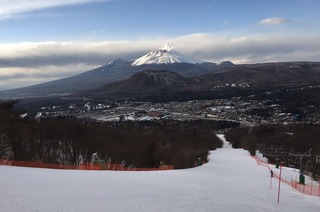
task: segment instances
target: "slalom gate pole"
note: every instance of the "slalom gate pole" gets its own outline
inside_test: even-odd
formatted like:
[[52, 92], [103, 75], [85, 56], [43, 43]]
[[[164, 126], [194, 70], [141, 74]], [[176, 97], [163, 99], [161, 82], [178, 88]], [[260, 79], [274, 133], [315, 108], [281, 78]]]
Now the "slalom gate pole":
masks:
[[278, 196], [277, 203], [279, 203], [280, 197], [280, 189], [281, 181], [282, 167], [282, 162], [280, 162], [280, 168], [279, 181], [278, 192]]
[[272, 188], [272, 177], [270, 175], [270, 191]]

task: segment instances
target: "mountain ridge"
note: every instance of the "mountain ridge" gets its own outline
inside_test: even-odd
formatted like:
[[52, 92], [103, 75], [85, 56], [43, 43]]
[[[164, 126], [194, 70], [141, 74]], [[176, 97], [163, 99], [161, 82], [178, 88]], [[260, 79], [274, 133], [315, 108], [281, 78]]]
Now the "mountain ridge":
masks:
[[[173, 72], [149, 70], [137, 73], [128, 79], [111, 84], [107, 84], [99, 88], [85, 91], [73, 96], [74, 97], [88, 98], [113, 99], [119, 100], [124, 99], [137, 99], [145, 101], [152, 99], [156, 101], [170, 101], [174, 99], [183, 97], [185, 99], [201, 98], [205, 95], [213, 98], [216, 94], [220, 95], [219, 92], [231, 91], [230, 89], [254, 90], [273, 89], [304, 86], [320, 84], [320, 63], [314, 63], [302, 62], [292, 63], [273, 63], [267, 64], [237, 65], [228, 71], [219, 73], [211, 73], [199, 76], [185, 78]], [[161, 73], [167, 73], [167, 75], [162, 77], [162, 81], [170, 81], [163, 78], [170, 77], [168, 73], [174, 74], [180, 77], [178, 81], [173, 81], [173, 83], [163, 84], [158, 84], [150, 78], [146, 77], [142, 78], [141, 76], [152, 75], [160, 76]]]
[[[279, 84], [294, 83], [298, 84], [318, 82], [320, 79], [319, 75], [320, 69], [320, 62], [277, 62], [236, 65], [229, 61], [223, 61], [219, 63], [204, 62], [200, 63], [188, 63], [181, 61], [177, 62], [170, 60], [173, 63], [141, 64], [137, 66], [132, 65], [134, 61], [130, 61], [119, 58], [93, 70], [87, 71], [77, 75], [45, 83], [21, 88], [4, 91], [0, 91], [0, 99], [13, 99], [39, 97], [66, 96], [88, 90], [97, 89], [108, 84], [126, 80], [135, 74], [147, 70], [162, 70], [174, 72], [185, 78], [193, 78], [190, 89], [203, 90], [218, 86], [223, 86], [226, 84], [235, 84], [248, 83], [252, 86], [257, 86], [261, 85], [266, 86], [277, 83]], [[172, 52], [172, 46], [168, 45], [159, 50], [161, 54]]]
[[119, 95], [125, 95], [123, 96], [132, 95], [139, 95], [139, 94], [143, 95], [146, 93], [152, 93], [157, 92], [166, 88], [169, 88], [173, 86], [180, 86], [188, 82], [188, 80], [182, 76], [174, 72], [163, 70], [144, 70], [133, 75], [128, 79], [108, 84], [101, 87], [89, 90], [82, 91], [70, 96], [74, 97], [78, 97], [89, 96], [94, 98], [98, 97], [109, 96], [115, 97]]
[[[0, 99], [15, 98], [45, 97], [48, 96], [63, 96], [83, 90], [85, 90], [97, 88], [105, 84], [127, 79], [134, 74], [144, 70], [164, 70], [176, 72], [185, 77], [199, 76], [211, 72], [223, 72], [225, 68], [214, 63], [207, 62], [199, 63], [188, 63], [185, 61], [176, 62], [171, 60], [172, 63], [163, 63], [141, 64], [138, 66], [131, 65], [134, 62], [120, 59], [112, 61], [92, 70], [87, 71], [80, 74], [57, 80], [30, 86], [3, 91], [0, 91]], [[161, 50], [164, 53], [168, 52], [170, 46], [166, 46]], [[179, 55], [181, 53], [174, 53]]]

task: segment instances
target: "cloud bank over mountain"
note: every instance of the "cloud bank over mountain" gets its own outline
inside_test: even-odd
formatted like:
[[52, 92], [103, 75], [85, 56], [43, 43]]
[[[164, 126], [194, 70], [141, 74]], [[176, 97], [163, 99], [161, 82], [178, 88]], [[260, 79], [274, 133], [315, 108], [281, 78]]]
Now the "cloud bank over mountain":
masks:
[[77, 74], [102, 65], [119, 58], [133, 60], [150, 51], [158, 49], [166, 43], [172, 44], [176, 50], [189, 57], [204, 61], [213, 62], [218, 62], [226, 60], [230, 60], [237, 64], [248, 63], [292, 61], [318, 61], [320, 53], [320, 35], [304, 35], [303, 39], [298, 35], [290, 35], [274, 34], [239, 36], [223, 36], [203, 33], [199, 33], [173, 38], [150, 40], [145, 41], [137, 40], [115, 41], [87, 42], [31, 42], [0, 44], [0, 88], [14, 88], [52, 80]]
[[286, 1], [273, 0], [265, 1], [235, 1], [231, 4], [227, 1], [181, 1], [163, 0], [159, 1], [131, 0], [0, 0], [0, 89], [12, 88], [35, 84], [81, 73], [102, 65], [119, 58], [134, 60], [151, 51], [158, 49], [166, 43], [172, 44], [178, 52], [188, 57], [203, 61], [216, 62], [230, 60], [235, 63], [249, 63], [305, 60], [306, 61], [319, 61], [320, 29], [318, 9], [320, 5], [319, 1], [313, 0], [306, 4], [301, 4], [301, 0], [292, 0], [289, 7]]

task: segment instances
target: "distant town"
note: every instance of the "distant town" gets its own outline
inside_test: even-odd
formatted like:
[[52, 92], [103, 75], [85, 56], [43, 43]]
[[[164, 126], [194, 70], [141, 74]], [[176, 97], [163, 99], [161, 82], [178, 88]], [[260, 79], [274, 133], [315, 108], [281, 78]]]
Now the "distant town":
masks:
[[[220, 120], [238, 122], [244, 125], [253, 125], [261, 123], [291, 123], [300, 122], [301, 118], [299, 114], [284, 112], [280, 105], [270, 100], [250, 100], [239, 97], [235, 97], [230, 99], [196, 100], [181, 102], [167, 102], [163, 103], [137, 102], [126, 101], [122, 102], [102, 102], [91, 101], [63, 106], [58, 105], [49, 107], [43, 107], [36, 114], [37, 119], [43, 118], [64, 117], [76, 117], [82, 119], [90, 119], [98, 122], [131, 121], [137, 121], [172, 120], [195, 120], [199, 119], [216, 120]], [[320, 123], [319, 117], [310, 117], [302, 119], [305, 122]]]

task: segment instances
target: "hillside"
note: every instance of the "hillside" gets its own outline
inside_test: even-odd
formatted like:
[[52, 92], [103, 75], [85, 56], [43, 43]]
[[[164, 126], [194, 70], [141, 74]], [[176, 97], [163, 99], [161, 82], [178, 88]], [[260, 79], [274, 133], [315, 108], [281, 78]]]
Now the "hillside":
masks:
[[196, 86], [202, 86], [203, 89], [210, 88], [213, 86], [225, 86], [226, 83], [238, 85], [242, 83], [245, 83], [255, 87], [276, 86], [276, 87], [287, 86], [291, 86], [311, 84], [320, 82], [320, 62], [288, 62], [286, 63], [272, 63], [250, 64], [233, 66], [229, 71], [222, 73], [214, 73], [192, 78], [197, 82]]
[[[221, 73], [213, 73], [192, 77], [173, 76], [178, 74], [173, 72], [163, 71], [156, 71], [150, 70], [139, 72], [128, 79], [114, 83], [105, 85], [99, 88], [80, 92], [72, 96], [113, 100], [128, 99], [142, 101], [170, 101], [177, 100], [184, 101], [197, 99], [224, 98], [228, 98], [239, 95], [254, 95], [262, 93], [267, 89], [274, 90], [278, 90], [290, 88], [298, 88], [302, 86], [311, 86], [320, 84], [320, 63], [306, 62], [278, 63], [259, 64], [237, 65], [231, 65], [227, 62], [220, 64], [230, 68]], [[149, 76], [147, 78], [146, 74], [152, 75], [162, 79], [162, 83]]]
[[173, 90], [178, 86], [182, 86], [188, 82], [188, 80], [180, 75], [174, 72], [167, 71], [145, 70], [147, 71], [142, 71], [135, 74], [127, 80], [117, 82], [105, 85], [99, 88], [80, 92], [71, 96], [80, 96], [78, 97], [84, 96], [92, 98], [98, 97], [103, 98], [112, 98], [110, 97], [116, 98], [119, 96], [135, 96], [139, 95], [143, 96], [149, 94], [151, 95], [155, 93], [163, 92], [164, 89], [169, 88]]
[[1, 176], [0, 204], [3, 211], [9, 212], [22, 211], [46, 211], [50, 212], [57, 211], [88, 211], [95, 212], [108, 211], [112, 212], [127, 211], [135, 212], [164, 211], [186, 212], [201, 211], [222, 211], [226, 212], [241, 211], [275, 211], [279, 212], [286, 211], [298, 212], [302, 211], [309, 212], [319, 211], [320, 205], [319, 197], [305, 195], [282, 183], [281, 188], [280, 203], [277, 205], [277, 194], [278, 182], [277, 178], [272, 178], [272, 186], [270, 190], [270, 176], [269, 171], [266, 167], [257, 165], [256, 161], [250, 157], [248, 152], [238, 149], [230, 149], [226, 143], [224, 148], [211, 152], [209, 163], [197, 168], [182, 170], [143, 172], [92, 171], [57, 170], [0, 166]]

